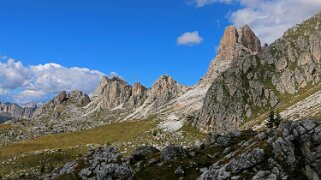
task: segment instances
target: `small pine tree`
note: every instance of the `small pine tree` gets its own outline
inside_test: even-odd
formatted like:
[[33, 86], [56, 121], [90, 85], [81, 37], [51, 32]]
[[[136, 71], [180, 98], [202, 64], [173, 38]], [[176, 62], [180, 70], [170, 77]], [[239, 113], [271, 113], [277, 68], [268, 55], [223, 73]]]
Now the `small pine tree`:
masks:
[[276, 116], [274, 120], [274, 124], [276, 128], [279, 127], [280, 124], [282, 120], [281, 116], [278, 111], [276, 114]]
[[270, 111], [268, 118], [268, 120], [266, 124], [267, 127], [269, 128], [273, 128], [274, 120], [274, 111]]
[[279, 113], [277, 112], [276, 114], [274, 111], [270, 111], [266, 125], [269, 128], [277, 128], [280, 124], [282, 120], [282, 119]]
[[45, 173], [45, 171], [46, 169], [44, 164], [42, 164], [40, 169], [40, 173]]

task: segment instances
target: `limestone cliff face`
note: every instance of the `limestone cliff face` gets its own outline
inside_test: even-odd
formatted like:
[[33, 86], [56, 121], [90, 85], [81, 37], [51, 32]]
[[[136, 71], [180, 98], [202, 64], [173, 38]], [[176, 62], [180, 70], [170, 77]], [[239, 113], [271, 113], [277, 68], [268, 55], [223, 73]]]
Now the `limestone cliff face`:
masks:
[[256, 53], [261, 51], [261, 46], [260, 41], [253, 32], [248, 25], [246, 25], [238, 30], [235, 26], [230, 26], [225, 29], [224, 34], [221, 40], [220, 45], [216, 57], [212, 61], [209, 67], [208, 71], [201, 81], [201, 83], [211, 83], [224, 71], [232, 66], [237, 63], [238, 59], [242, 58], [246, 54], [251, 54]]
[[261, 44], [259, 39], [251, 29], [248, 25], [246, 25], [244, 26], [238, 30], [239, 37], [238, 39], [238, 43], [244, 45], [244, 47], [248, 48], [251, 52], [260, 52], [261, 50]]
[[131, 109], [136, 108], [142, 104], [146, 98], [147, 94], [147, 90], [144, 86], [139, 83], [136, 83], [132, 86], [120, 78], [118, 77], [109, 78], [106, 76], [104, 76], [96, 90], [93, 94], [92, 99], [93, 101], [88, 106], [89, 109], [94, 109], [98, 107], [101, 109], [110, 110], [117, 108], [124, 108]]
[[137, 108], [143, 104], [147, 97], [147, 91], [148, 91], [146, 87], [144, 87], [141, 83], [137, 82], [132, 86], [132, 92], [128, 102], [127, 102], [126, 106], [130, 108]]
[[1, 103], [0, 101], [0, 122], [12, 119], [22, 119], [20, 118], [26, 119], [30, 119], [32, 116], [36, 108], [37, 107], [22, 107], [16, 104], [12, 103]]
[[132, 87], [119, 78], [113, 78], [103, 77], [100, 83], [92, 97], [92, 102], [86, 107], [87, 111], [93, 113], [98, 110], [105, 110], [110, 111], [117, 110], [121, 110], [121, 114], [127, 114], [126, 119], [144, 118], [145, 117], [152, 114], [163, 114], [168, 115], [173, 114], [180, 117], [185, 117], [192, 113], [194, 113], [200, 109], [206, 92], [210, 86], [211, 83], [223, 72], [237, 62], [237, 60], [248, 54], [254, 54], [261, 51], [261, 47], [260, 42], [251, 29], [247, 25], [239, 29], [233, 26], [226, 28], [226, 29], [219, 48], [218, 53], [214, 60], [211, 63], [211, 65], [207, 73], [201, 81], [196, 85], [192, 87], [187, 87], [179, 84], [171, 77], [167, 75], [164, 75], [157, 79], [150, 89], [148, 89], [136, 82]]
[[149, 95], [147, 101], [148, 104], [153, 104], [151, 108], [151, 109], [155, 109], [165, 104], [170, 100], [182, 94], [186, 88], [186, 87], [177, 83], [172, 77], [165, 75], [163, 75], [155, 82], [149, 91]]
[[[260, 49], [259, 42], [254, 36], [251, 30], [246, 26], [241, 29], [243, 35], [239, 36], [238, 42], [242, 42], [245, 48], [240, 51], [237, 56], [233, 56], [228, 53], [224, 57], [233, 57], [234, 61], [233, 65], [223, 73], [214, 81], [205, 98], [202, 110], [196, 123], [198, 127], [204, 131], [211, 131], [222, 132], [231, 131], [239, 128], [243, 124], [262, 115], [272, 109], [284, 108], [288, 101], [294, 98], [296, 94], [300, 94], [306, 88], [310, 89], [320, 82], [320, 74], [321, 70], [320, 59], [321, 27], [320, 23], [321, 19], [321, 14], [318, 15], [286, 32], [284, 36], [271, 45]], [[237, 52], [238, 47], [234, 47]], [[234, 39], [228, 41], [234, 42]]]
[[114, 77], [110, 79], [107, 77], [103, 77], [99, 87], [97, 89], [93, 96], [93, 101], [98, 101], [102, 104], [101, 105], [102, 108], [111, 109], [116, 107], [127, 102], [129, 99], [131, 95], [132, 87], [129, 85], [124, 81], [118, 77]]
[[45, 104], [44, 104], [39, 108], [37, 109], [33, 115], [34, 120], [35, 119], [39, 119], [43, 118], [51, 120], [69, 118], [78, 116], [81, 114], [80, 109], [80, 108], [85, 106], [86, 105], [90, 102], [90, 98], [85, 94], [82, 92], [78, 91], [74, 91], [70, 93], [66, 93], [66, 91], [61, 91], [56, 97]]

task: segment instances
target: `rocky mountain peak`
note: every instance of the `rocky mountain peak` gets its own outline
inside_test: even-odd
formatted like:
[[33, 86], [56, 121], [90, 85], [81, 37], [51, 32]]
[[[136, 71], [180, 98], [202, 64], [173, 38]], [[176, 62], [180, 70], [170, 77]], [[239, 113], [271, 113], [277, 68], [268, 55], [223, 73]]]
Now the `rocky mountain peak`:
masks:
[[[141, 107], [136, 111], [132, 114], [127, 117], [127, 119], [130, 118], [140, 118], [145, 117], [152, 114], [156, 112], [164, 105], [168, 103], [172, 100], [179, 97], [181, 95], [188, 89], [186, 86], [179, 84], [171, 77], [167, 75], [162, 75], [156, 80], [150, 89], [148, 89], [147, 93], [142, 94], [145, 99], [144, 100]], [[139, 86], [141, 85], [136, 85]]]
[[100, 83], [100, 86], [103, 86], [107, 84], [111, 81], [110, 78], [109, 78], [106, 76], [102, 76]]
[[0, 102], [0, 122], [1, 122], [13, 119], [19, 119], [23, 118], [26, 119], [30, 119], [32, 116], [37, 107], [36, 106], [32, 107], [22, 107], [17, 104], [13, 103], [4, 103]]
[[124, 80], [117, 76], [115, 76], [111, 78], [111, 82], [112, 81], [124, 82]]
[[61, 91], [58, 95], [48, 102], [37, 109], [33, 115], [33, 118], [38, 119], [42, 118], [57, 119], [64, 115], [64, 117], [68, 116], [72, 113], [76, 113], [77, 109], [86, 106], [89, 102], [90, 104], [90, 100], [89, 96], [82, 92], [77, 90], [69, 93], [65, 91]]
[[126, 104], [129, 100], [132, 94], [132, 88], [129, 84], [119, 77], [112, 77], [111, 79], [106, 76], [103, 76], [100, 83], [93, 94], [92, 99], [92, 104], [91, 102], [88, 108], [89, 112], [90, 111], [98, 107], [103, 109], [110, 110], [119, 106], [122, 105]]
[[165, 93], [176, 94], [180, 87], [175, 80], [171, 77], [167, 75], [162, 75], [153, 85], [150, 90], [150, 94], [152, 97], [152, 99], [156, 98], [160, 96]]
[[249, 49], [253, 52], [260, 52], [261, 50], [261, 44], [259, 39], [248, 25], [245, 25], [239, 29], [239, 36], [238, 43], [242, 44], [243, 45]]
[[[301, 108], [295, 115], [291, 115], [299, 104], [308, 108], [306, 114], [313, 114], [313, 107], [318, 110], [319, 103], [313, 104], [304, 100], [309, 97], [303, 93], [306, 91], [320, 91], [318, 85], [321, 81], [320, 77], [321, 67], [320, 69], [321, 32], [320, 34], [321, 26], [320, 21], [321, 17], [315, 16], [301, 24], [294, 27], [287, 31], [284, 36], [277, 40], [269, 46], [266, 46], [261, 50], [259, 41], [249, 27], [245, 26], [238, 31], [239, 36], [236, 48], [242, 48], [237, 55], [237, 61], [224, 71], [223, 75], [214, 80], [205, 97], [203, 107], [200, 113], [198, 124], [201, 130], [206, 131], [224, 132], [246, 127], [250, 127], [252, 122], [261, 121], [270, 110], [277, 109], [285, 109], [280, 113], [296, 119], [304, 114]], [[298, 102], [289, 108], [288, 106], [294, 101]], [[218, 68], [220, 64], [216, 63], [214, 68]], [[220, 57], [219, 54], [216, 58]]]
[[237, 64], [241, 57], [249, 54], [253, 54], [261, 51], [261, 44], [258, 38], [248, 25], [246, 25], [238, 29], [234, 26], [229, 26], [225, 29], [224, 34], [220, 42], [219, 48], [216, 57], [212, 61], [206, 74], [202, 79], [200, 83], [205, 84], [211, 83], [224, 71], [232, 66], [232, 64]]
[[66, 91], [61, 91], [53, 100], [56, 105], [58, 105], [62, 103], [67, 100], [67, 95]]
[[234, 59], [235, 44], [239, 41], [238, 40], [239, 36], [238, 31], [235, 26], [230, 26], [225, 29], [224, 34], [220, 42], [219, 50], [218, 51], [218, 55], [220, 55], [222, 59], [222, 60], [231, 59], [229, 60]]
[[252, 52], [257, 52], [261, 51], [261, 44], [259, 39], [248, 25], [246, 25], [238, 29], [234, 26], [229, 26], [225, 29], [224, 34], [220, 42], [219, 50], [218, 51], [218, 55], [221, 56], [221, 60], [233, 60], [237, 54], [237, 46], [244, 45], [242, 46], [246, 48]]
[[135, 96], [139, 96], [147, 92], [147, 88], [142, 85], [141, 83], [137, 82], [133, 84], [132, 89], [132, 95]]
[[159, 77], [154, 83], [152, 89], [155, 85], [156, 86], [163, 84], [171, 85], [176, 83], [176, 82], [173, 78], [168, 75], [163, 75]]
[[186, 90], [186, 87], [177, 83], [173, 78], [167, 75], [163, 75], [154, 83], [149, 92], [149, 96], [148, 101], [150, 102], [154, 102], [154, 108], [151, 109], [155, 109], [163, 105], [168, 102], [172, 99], [179, 96], [180, 95]]
[[98, 86], [92, 96], [93, 101], [94, 100], [97, 98], [98, 98], [104, 94], [104, 90], [105, 92], [107, 85], [108, 87], [112, 86], [110, 84], [114, 84], [113, 87], [117, 86], [116, 84], [120, 83], [124, 85], [124, 84], [128, 84], [120, 78], [115, 76], [110, 79], [110, 78], [106, 76], [102, 76], [101, 80]]

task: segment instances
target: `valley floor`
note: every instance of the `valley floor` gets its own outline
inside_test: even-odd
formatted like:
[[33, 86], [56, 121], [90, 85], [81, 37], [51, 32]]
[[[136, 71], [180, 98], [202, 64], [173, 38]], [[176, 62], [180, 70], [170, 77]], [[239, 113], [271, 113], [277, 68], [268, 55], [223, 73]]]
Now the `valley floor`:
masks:
[[[111, 124], [100, 126], [96, 128], [75, 132], [56, 135], [49, 135], [34, 139], [21, 142], [17, 142], [6, 146], [0, 147], [0, 174], [4, 177], [11, 177], [20, 176], [31, 174], [38, 174], [51, 171], [61, 166], [65, 163], [78, 158], [84, 156], [88, 149], [92, 149], [105, 144], [110, 144], [118, 148], [124, 156], [129, 154], [135, 149], [143, 145], [151, 145], [160, 148], [170, 144], [180, 144], [186, 147], [193, 145], [197, 142], [201, 141], [205, 136], [192, 127], [187, 125], [185, 125], [177, 131], [169, 131], [161, 128], [161, 122], [155, 118], [148, 118], [150, 119], [137, 121], [113, 123]], [[10, 128], [10, 125], [1, 125], [0, 128]]]

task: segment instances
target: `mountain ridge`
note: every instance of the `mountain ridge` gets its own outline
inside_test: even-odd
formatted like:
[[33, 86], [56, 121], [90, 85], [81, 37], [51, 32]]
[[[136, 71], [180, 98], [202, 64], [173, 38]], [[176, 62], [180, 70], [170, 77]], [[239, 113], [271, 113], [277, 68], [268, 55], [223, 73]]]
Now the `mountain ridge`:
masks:
[[[282, 107], [287, 105], [296, 94], [301, 94], [304, 88], [311, 88], [320, 82], [320, 51], [321, 47], [320, 42], [320, 23], [321, 15], [320, 13], [315, 16], [285, 33], [285, 36], [277, 40], [269, 46], [264, 47], [261, 52], [251, 55], [246, 55], [237, 61], [237, 65], [230, 68], [224, 72], [220, 78], [216, 79], [207, 93], [201, 113], [196, 123], [198, 127], [204, 131], [216, 131], [220, 132], [236, 130], [242, 126], [248, 127], [246, 124], [257, 117], [265, 114], [269, 111], [275, 109], [283, 112]], [[261, 120], [260, 125], [265, 122]]]

